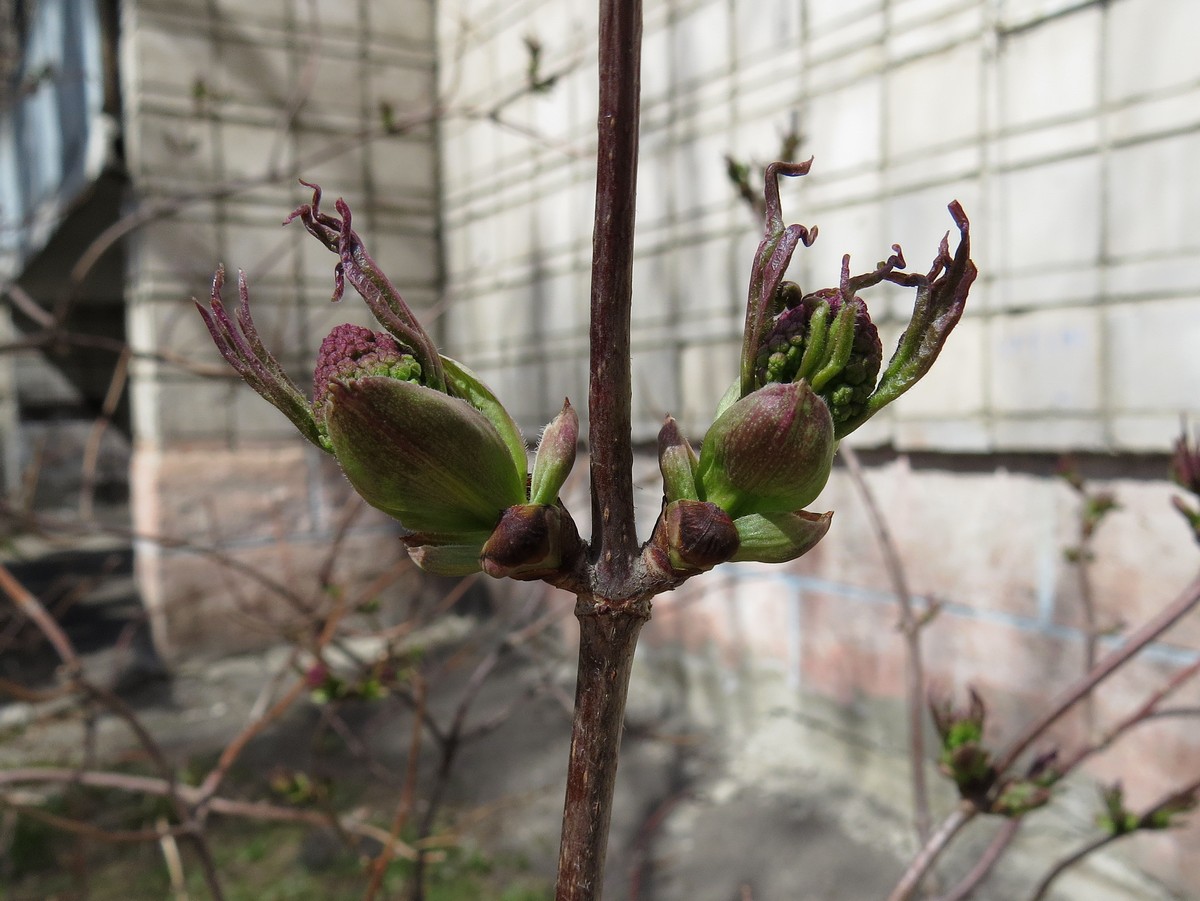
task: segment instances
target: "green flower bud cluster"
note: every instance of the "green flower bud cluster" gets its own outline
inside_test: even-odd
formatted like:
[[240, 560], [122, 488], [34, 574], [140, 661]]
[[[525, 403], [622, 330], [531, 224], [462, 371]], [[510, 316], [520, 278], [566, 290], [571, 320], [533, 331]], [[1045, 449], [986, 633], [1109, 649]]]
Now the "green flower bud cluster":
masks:
[[805, 380], [829, 407], [835, 425], [857, 419], [864, 414], [882, 363], [882, 346], [877, 329], [869, 315], [865, 304], [857, 296], [846, 301], [836, 289], [826, 289], [802, 296], [798, 284], [785, 281], [780, 288], [784, 306], [764, 338], [756, 360], [756, 375], [759, 385]]
[[573, 465], [578, 437], [578, 418], [569, 403], [546, 431], [529, 478], [526, 444], [512, 418], [491, 391], [465, 366], [440, 354], [392, 284], [376, 266], [352, 228], [349, 208], [338, 200], [339, 219], [320, 212], [320, 190], [315, 188], [313, 200], [288, 217], [301, 219], [309, 232], [338, 254], [334, 300], [340, 298], [346, 280], [354, 286], [386, 331], [376, 332], [349, 323], [335, 327], [319, 346], [310, 404], [258, 336], [251, 314], [244, 276], [239, 278], [240, 307], [232, 318], [222, 302], [223, 271], [216, 274], [208, 307], [197, 306], [219, 350], [248, 383], [289, 417], [307, 439], [336, 458], [351, 485], [369, 503], [398, 520], [409, 533], [403, 538], [417, 564], [436, 574], [461, 575], [479, 571], [522, 578], [538, 578], [559, 568], [565, 557], [580, 552], [573, 522], [557, 498]]
[[[716, 530], [719, 517], [671, 507], [680, 501], [704, 502], [729, 518], [739, 541], [726, 558], [778, 562], [794, 559], [812, 547], [828, 527], [830, 514], [815, 516], [800, 510], [818, 497], [830, 475], [838, 441], [911, 386], [928, 370], [962, 313], [976, 270], [969, 258], [969, 224], [957, 202], [949, 208], [962, 237], [953, 257], [945, 238], [928, 275], [908, 274], [900, 247], [868, 273], [851, 277], [848, 256], [843, 256], [839, 286], [808, 293], [784, 277], [795, 250], [816, 240], [817, 230], [783, 223], [778, 177], [807, 175], [812, 161], [797, 164], [775, 163], [767, 168], [765, 183], [765, 228], [750, 278], [739, 377], [722, 399], [696, 459], [670, 420], [660, 436], [660, 462], [666, 490], [662, 533], [671, 566], [679, 570], [698, 565], [690, 551], [707, 539], [711, 546], [696, 559], [706, 561], [712, 556], [711, 537], [698, 522]], [[882, 346], [877, 329], [857, 292], [885, 281], [918, 289], [913, 316], [882, 376]]]
[[[765, 185], [766, 226], [752, 270], [748, 295], [738, 392], [741, 398], [770, 383], [806, 381], [829, 407], [839, 441], [908, 389], [928, 371], [963, 312], [968, 292], [978, 272], [970, 258], [969, 221], [957, 201], [948, 207], [961, 236], [953, 257], [945, 237], [928, 274], [905, 272], [906, 263], [899, 245], [893, 245], [892, 254], [869, 272], [851, 276], [848, 255], [843, 257], [838, 286], [807, 293], [783, 277], [798, 245], [812, 245], [818, 231], [798, 225], [784, 226], [779, 195], [779, 176], [807, 175], [812, 161], [798, 164], [773, 163], [767, 170]], [[917, 289], [912, 317], [886, 367], [882, 366], [882, 347], [878, 332], [858, 292], [884, 282]]]
[[312, 405], [314, 416], [319, 426], [325, 423], [325, 404], [331, 383], [367, 376], [378, 376], [420, 384], [422, 368], [409, 349], [402, 347], [392, 336], [350, 324], [336, 326], [321, 343], [314, 372]]

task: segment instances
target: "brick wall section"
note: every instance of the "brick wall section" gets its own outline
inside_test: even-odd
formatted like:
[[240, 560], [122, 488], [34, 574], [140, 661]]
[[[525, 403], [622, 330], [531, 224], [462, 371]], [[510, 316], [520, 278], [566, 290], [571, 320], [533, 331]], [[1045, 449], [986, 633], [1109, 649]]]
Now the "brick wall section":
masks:
[[[1051, 472], [1060, 452], [1101, 452], [1086, 469], [1096, 488], [1114, 490], [1123, 506], [1099, 531], [1094, 579], [1102, 624], [1139, 623], [1174, 595], [1195, 570], [1196, 550], [1169, 504], [1162, 455], [1178, 431], [1180, 414], [1200, 414], [1200, 287], [1195, 279], [1197, 198], [1186, 166], [1200, 141], [1200, 60], [1188, 43], [1200, 25], [1200, 9], [1187, 0], [757, 0], [647, 0], [634, 321], [635, 432], [648, 442], [669, 411], [698, 439], [735, 371], [745, 289], [758, 229], [725, 180], [723, 154], [767, 162], [793, 124], [814, 174], [783, 189], [787, 219], [821, 227], [815, 247], [799, 251], [791, 275], [808, 289], [835, 283], [843, 251], [865, 269], [899, 241], [912, 267], [923, 270], [950, 223], [944, 206], [957, 197], [971, 216], [979, 279], [965, 317], [930, 378], [853, 438], [858, 447], [888, 448], [869, 469], [919, 594], [947, 602], [924, 642], [933, 678], [960, 691], [973, 682], [988, 695], [996, 737], [1008, 736], [1083, 666], [1078, 588], [1061, 552], [1073, 539], [1077, 499]], [[448, 347], [485, 377], [529, 432], [550, 419], [565, 393], [583, 411], [595, 130], [595, 15], [592, 5], [549, 0], [460, 0], [438, 8], [441, 79], [465, 106], [499, 115], [450, 118], [442, 132]], [[886, 575], [851, 486], [840, 471], [812, 508], [836, 510], [831, 536], [808, 558], [785, 568], [727, 567], [659, 600], [646, 638], [648, 659], [682, 651], [707, 659], [724, 674], [697, 692], [698, 706], [739, 747], [756, 741], [780, 709], [855, 746], [845, 754], [902, 753], [902, 657]], [[1200, 892], [1200, 828], [1133, 842], [1062, 883], [1066, 898], [1167, 897], [1167, 888], [1111, 881], [1116, 861], [1131, 860], [1185, 895]], [[1194, 776], [1200, 743], [1193, 721], [1179, 718], [1149, 725], [1100, 761], [1092, 775], [1123, 778], [1137, 805]], [[1099, 706], [1100, 717], [1116, 716], [1200, 652], [1200, 631], [1193, 617], [1111, 685]], [[1081, 844], [1097, 808], [1090, 793], [1068, 819], [1024, 848], [1042, 862]], [[550, 92], [511, 99], [526, 79], [526, 35], [544, 44], [542, 73], [564, 72]], [[911, 298], [883, 291], [872, 307], [893, 341]], [[860, 780], [886, 803], [904, 805], [903, 767]], [[643, 536], [658, 508], [653, 459], [642, 465]], [[893, 731], [881, 737], [864, 715], [881, 709]], [[829, 758], [813, 766], [845, 775], [846, 761]], [[1060, 736], [1069, 745], [1084, 734], [1076, 720]]]
[[[295, 226], [280, 228], [282, 218], [309, 195], [295, 176], [323, 184], [332, 198], [343, 195], [354, 208], [356, 226], [417, 309], [433, 302], [440, 273], [436, 237], [436, 174], [432, 126], [366, 141], [356, 135], [382, 130], [382, 104], [399, 120], [429, 112], [434, 102], [433, 5], [429, 0], [341, 0], [260, 2], [139, 0], [123, 4], [122, 57], [126, 143], [134, 190], [142, 204], [185, 202], [134, 236], [128, 294], [130, 339], [135, 346], [182, 356], [216, 373], [224, 368], [189, 298], [204, 295], [215, 264], [248, 271], [258, 329], [305, 389], [318, 343], [334, 324], [371, 320], [362, 304], [329, 305], [335, 257]], [[138, 360], [132, 378], [136, 441], [132, 486], [136, 528], [145, 533], [212, 544], [308, 593], [349, 494], [329, 460], [297, 438], [289, 422], [234, 377], [202, 377], [175, 366]], [[148, 541], [138, 547], [138, 568], [160, 647], [167, 653], [262, 643], [288, 606], [259, 582], [230, 573], [211, 560]], [[343, 552], [363, 565], [341, 569], [364, 581], [396, 561], [400, 553], [392, 523], [370, 514], [360, 518]], [[257, 614], [257, 626], [232, 610]]]
[[[692, 673], [685, 690], [697, 720], [728, 738], [735, 759], [784, 727], [802, 778], [818, 776], [855, 785], [892, 809], [908, 810], [904, 705], [905, 652], [896, 627], [899, 613], [863, 505], [846, 473], [839, 468], [813, 509], [835, 511], [832, 533], [808, 556], [787, 566], [728, 565], [658, 599], [639, 654], [650, 682], [680, 670]], [[1078, 499], [1037, 460], [1009, 458], [1004, 466], [948, 469], [934, 458], [900, 456], [869, 464], [866, 477], [885, 509], [919, 606], [935, 599], [944, 606], [923, 635], [924, 659], [931, 686], [964, 698], [968, 685], [980, 690], [989, 707], [989, 739], [999, 746], [1048, 706], [1055, 695], [1084, 670], [1084, 633], [1076, 569], [1064, 560], [1062, 549], [1076, 542]], [[1097, 531], [1092, 578], [1100, 627], [1142, 623], [1167, 603], [1195, 571], [1197, 553], [1182, 521], [1167, 508], [1172, 491], [1160, 482], [1097, 474], [1093, 487], [1113, 490], [1122, 506]], [[1065, 794], [1064, 806], [1031, 818], [1024, 840], [1001, 874], [1023, 884], [1092, 835], [1098, 802], [1093, 782], [1122, 780], [1132, 805], [1145, 806], [1195, 776], [1200, 744], [1193, 716], [1154, 719], [1104, 753]], [[1163, 899], [1195, 895], [1200, 825], [1127, 841], [1094, 866], [1083, 866], [1061, 883], [1062, 898]], [[1097, 723], [1112, 723], [1127, 715], [1200, 652], [1200, 619], [1193, 615], [1106, 684], [1096, 706]], [[1088, 739], [1086, 719], [1078, 714], [1063, 721], [1050, 738], [1068, 752]], [[1194, 681], [1167, 705], [1181, 710], [1200, 706], [1200, 685]], [[934, 776], [935, 795], [943, 812], [952, 803], [943, 780]], [[1152, 874], [1153, 882], [1138, 881], [1126, 867]], [[1116, 636], [1100, 641], [1101, 655], [1117, 646]], [[645, 489], [655, 490], [647, 459]], [[587, 509], [581, 497], [571, 509]]]

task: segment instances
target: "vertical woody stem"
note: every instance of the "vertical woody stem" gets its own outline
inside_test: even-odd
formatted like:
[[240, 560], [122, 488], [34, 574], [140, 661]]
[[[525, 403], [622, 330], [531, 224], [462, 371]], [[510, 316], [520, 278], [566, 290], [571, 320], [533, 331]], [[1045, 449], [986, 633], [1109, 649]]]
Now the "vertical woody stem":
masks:
[[648, 601], [617, 612], [598, 612], [593, 598], [580, 598], [576, 610], [580, 625], [579, 663], [556, 896], [556, 901], [599, 901], [602, 894], [605, 858], [628, 685], [638, 636], [649, 614]]
[[620, 595], [616, 589], [629, 573], [637, 552], [632, 483], [630, 316], [638, 141], [642, 0], [600, 0], [598, 152], [591, 291], [589, 433], [592, 498], [592, 559], [597, 565], [597, 594], [608, 597]]
[[591, 292], [589, 430], [592, 506], [591, 585], [577, 596], [576, 615], [580, 623], [579, 667], [555, 901], [600, 901], [608, 835], [627, 692], [638, 635], [649, 614], [650, 602], [638, 588], [633, 568], [639, 552], [635, 525], [632, 477], [630, 319], [638, 141], [642, 0], [600, 0], [598, 149]]

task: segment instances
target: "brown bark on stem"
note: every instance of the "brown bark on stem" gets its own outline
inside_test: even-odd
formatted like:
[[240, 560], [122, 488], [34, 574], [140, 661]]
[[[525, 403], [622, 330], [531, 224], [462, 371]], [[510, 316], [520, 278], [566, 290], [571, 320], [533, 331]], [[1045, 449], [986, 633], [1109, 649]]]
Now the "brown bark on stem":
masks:
[[649, 616], [651, 591], [637, 565], [640, 557], [635, 524], [632, 477], [630, 319], [638, 142], [642, 0], [600, 0], [598, 148], [591, 291], [589, 417], [592, 531], [586, 587], [578, 593], [576, 613], [580, 623], [579, 664], [556, 897], [557, 901], [597, 901], [601, 898], [604, 864], [628, 685], [639, 631]]
[[640, 0], [600, 0], [598, 155], [591, 286], [589, 421], [590, 468], [592, 491], [592, 560], [596, 565], [596, 594], [607, 597], [623, 597], [620, 587], [629, 575], [637, 553], [632, 480], [630, 318], [638, 141], [642, 8]]
[[576, 612], [580, 625], [579, 662], [556, 895], [556, 901], [598, 901], [602, 894], [604, 865], [627, 694], [636, 644], [641, 628], [649, 616], [649, 601], [641, 602], [611, 611], [591, 598], [579, 598]]

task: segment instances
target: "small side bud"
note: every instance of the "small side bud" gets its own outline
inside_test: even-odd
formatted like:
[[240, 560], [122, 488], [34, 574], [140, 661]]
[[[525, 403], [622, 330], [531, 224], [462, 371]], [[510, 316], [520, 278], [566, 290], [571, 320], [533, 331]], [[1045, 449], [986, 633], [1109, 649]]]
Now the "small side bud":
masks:
[[1144, 813], [1140, 819], [1140, 829], [1157, 830], [1172, 828], [1183, 825], [1179, 818], [1193, 811], [1200, 805], [1200, 786], [1193, 785], [1172, 794]]
[[668, 555], [672, 569], [681, 573], [693, 573], [705, 571], [733, 558], [738, 549], [739, 540], [737, 531], [729, 515], [714, 503], [683, 499], [668, 504], [663, 514]]
[[1052, 799], [1052, 793], [1049, 787], [1028, 779], [1013, 779], [1001, 786], [990, 808], [990, 812], [1005, 817], [1020, 817], [1047, 804]]
[[658, 436], [658, 449], [659, 465], [663, 479], [665, 500], [669, 503], [680, 500], [699, 500], [696, 483], [697, 456], [673, 417], [667, 416]]
[[579, 432], [579, 422], [578, 415], [568, 400], [564, 400], [562, 411], [546, 426], [538, 446], [531, 478], [530, 503], [537, 505], [550, 505], [554, 504], [575, 462]]
[[492, 577], [537, 578], [557, 570], [563, 561], [563, 513], [559, 507], [537, 504], [522, 504], [513, 506], [504, 511], [499, 523], [483, 546], [480, 561], [483, 571]]
[[1107, 832], [1114, 836], [1127, 834], [1136, 831], [1139, 827], [1139, 817], [1125, 806], [1123, 785], [1118, 781], [1102, 789], [1101, 793], [1104, 811], [1098, 818], [1098, 825]]

